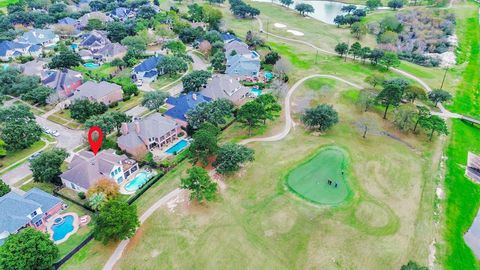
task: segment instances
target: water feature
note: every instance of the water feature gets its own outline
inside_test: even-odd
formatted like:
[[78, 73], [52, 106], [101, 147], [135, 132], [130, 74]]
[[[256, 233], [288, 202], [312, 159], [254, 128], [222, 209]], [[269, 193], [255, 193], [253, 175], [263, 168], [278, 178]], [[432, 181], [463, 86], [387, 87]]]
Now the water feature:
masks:
[[[307, 14], [311, 17], [326, 23], [329, 24], [334, 24], [334, 18], [338, 15], [342, 15], [347, 13], [341, 11], [342, 7], [348, 4], [338, 2], [324, 1], [314, 1], [294, 0], [294, 4], [290, 5], [289, 8], [294, 9], [296, 4], [303, 3], [311, 4], [314, 8], [314, 13]], [[272, 3], [281, 5], [280, 0], [253, 0], [259, 2]], [[362, 6], [356, 6], [359, 8], [365, 8]], [[281, 23], [281, 18], [279, 22]]]
[[97, 69], [100, 65], [96, 63], [89, 62], [84, 64], [83, 63], [84, 67], [85, 67], [89, 69]]
[[168, 149], [167, 148], [166, 153], [171, 154], [175, 154], [180, 152], [189, 145], [189, 142], [186, 140], [182, 139], [174, 145]]
[[133, 180], [132, 180], [125, 186], [125, 190], [132, 192], [137, 190], [147, 182], [150, 176], [147, 172], [139, 172]]
[[53, 232], [53, 240], [55, 241], [59, 241], [64, 239], [66, 235], [73, 231], [74, 229], [73, 223], [74, 221], [74, 216], [72, 215], [67, 215], [61, 218], [57, 218], [54, 220], [54, 224], [51, 228]]

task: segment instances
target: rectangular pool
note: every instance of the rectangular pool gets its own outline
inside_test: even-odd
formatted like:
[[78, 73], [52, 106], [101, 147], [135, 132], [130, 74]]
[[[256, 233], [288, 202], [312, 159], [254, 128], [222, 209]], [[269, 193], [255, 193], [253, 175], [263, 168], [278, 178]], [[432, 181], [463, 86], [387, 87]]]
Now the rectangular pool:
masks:
[[166, 150], [166, 153], [171, 154], [175, 154], [180, 152], [186, 148], [189, 144], [188, 140], [182, 139], [174, 145]]

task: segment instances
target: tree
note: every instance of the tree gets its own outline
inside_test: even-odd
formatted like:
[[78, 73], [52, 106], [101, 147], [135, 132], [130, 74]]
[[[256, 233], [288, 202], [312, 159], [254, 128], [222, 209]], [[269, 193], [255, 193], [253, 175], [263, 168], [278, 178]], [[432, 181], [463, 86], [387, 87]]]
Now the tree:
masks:
[[0, 269], [36, 269], [41, 270], [52, 269], [54, 263], [58, 257], [59, 253], [58, 247], [50, 240], [50, 236], [48, 234], [32, 228], [27, 228], [20, 231], [19, 233], [10, 235], [2, 246], [0, 246]]
[[434, 89], [428, 94], [428, 98], [433, 102], [435, 103], [435, 106], [437, 106], [439, 102], [443, 103], [452, 99], [452, 95], [448, 92], [444, 90], [440, 89]]
[[217, 153], [218, 149], [218, 136], [220, 132], [218, 128], [213, 125], [209, 123], [204, 123], [200, 128], [192, 137], [193, 139], [189, 149], [189, 156], [193, 164], [197, 163], [199, 160], [202, 164], [207, 165], [208, 163], [208, 158], [213, 155]]
[[186, 27], [182, 29], [179, 34], [179, 38], [183, 43], [188, 44], [193, 42], [201, 37], [204, 33], [203, 29], [199, 27], [195, 28], [190, 27]]
[[147, 19], [147, 20], [155, 17], [156, 13], [155, 9], [152, 6], [148, 5], [144, 5], [140, 7], [139, 8], [137, 14], [138, 17], [143, 19]]
[[424, 106], [419, 106], [421, 105], [415, 107], [417, 107], [417, 113], [416, 120], [414, 125], [413, 132], [416, 132], [417, 127], [420, 122], [424, 121], [428, 118], [429, 118], [431, 114], [429, 108]]
[[6, 143], [2, 140], [0, 138], [0, 158], [4, 157], [5, 155], [6, 157], [7, 152]]
[[106, 3], [102, 1], [96, 0], [94, 0], [89, 3], [89, 7], [90, 7], [92, 11], [101, 11], [105, 9], [106, 7]]
[[0, 107], [0, 122], [17, 121], [21, 121], [34, 120], [35, 118], [34, 114], [31, 112], [29, 107], [23, 104], [18, 104], [8, 107]]
[[402, 106], [397, 108], [394, 112], [394, 117], [393, 122], [396, 127], [401, 131], [403, 132], [407, 132], [411, 130], [415, 123], [417, 115], [416, 109], [414, 107], [410, 106]]
[[225, 55], [223, 51], [218, 51], [218, 52], [214, 54], [211, 60], [211, 65], [214, 69], [216, 71], [222, 73], [224, 72], [226, 68], [225, 63]]
[[69, 68], [78, 66], [83, 62], [79, 54], [75, 52], [68, 50], [64, 50], [66, 51], [60, 51], [60, 53], [54, 56], [49, 64], [49, 67], [53, 69], [58, 69]]
[[[219, 29], [219, 26], [223, 17], [223, 15], [221, 11], [217, 9], [210, 6], [203, 6], [203, 21], [208, 23], [210, 29]], [[225, 0], [220, 0], [223, 1]]]
[[[106, 195], [103, 193], [93, 193], [95, 194], [91, 194], [91, 195], [88, 199], [88, 204], [93, 210], [97, 211], [99, 210], [105, 205], [106, 201]], [[84, 194], [83, 196], [85, 196]]]
[[358, 42], [356, 42], [352, 44], [350, 48], [349, 53], [353, 55], [354, 61], [356, 58], [356, 57], [360, 55], [361, 51], [362, 48], [360, 43]]
[[254, 151], [251, 149], [243, 145], [231, 143], [227, 143], [220, 148], [218, 152], [217, 158], [214, 164], [213, 164], [216, 168], [217, 172], [221, 174], [226, 174], [233, 173], [239, 170], [241, 165], [246, 162], [254, 160]]
[[332, 105], [322, 104], [317, 107], [306, 109], [301, 118], [302, 121], [308, 128], [318, 130], [316, 131], [324, 132], [330, 128], [334, 125], [339, 122], [338, 113], [334, 109]]
[[4, 141], [6, 145], [7, 150], [14, 151], [28, 148], [36, 142], [40, 140], [42, 134], [42, 130], [38, 124], [34, 120], [30, 119], [25, 119], [27, 120], [17, 121], [11, 120], [4, 123], [3, 127], [1, 129], [0, 139]]
[[186, 62], [181, 57], [175, 56], [164, 56], [166, 57], [162, 58], [157, 67], [158, 70], [162, 70], [166, 75], [173, 76], [180, 72], [186, 72], [188, 68], [188, 66]]
[[266, 124], [266, 120], [273, 120], [278, 117], [281, 110], [282, 109], [280, 104], [278, 103], [277, 98], [270, 94], [263, 94], [265, 95], [261, 95], [254, 100], [254, 102], [261, 104], [263, 108], [264, 113], [263, 116], [263, 123]]
[[384, 55], [385, 54], [383, 50], [375, 48], [375, 49], [372, 50], [369, 57], [372, 64], [375, 65], [381, 60]]
[[204, 56], [208, 57], [212, 49], [212, 45], [211, 44], [208, 40], [203, 40], [205, 41], [200, 42], [198, 49]]
[[448, 135], [448, 129], [445, 120], [436, 115], [430, 115], [429, 117], [424, 119], [419, 123], [421, 127], [422, 127], [427, 130], [430, 130], [429, 140], [432, 141], [433, 136], [436, 131], [440, 136], [441, 134]]
[[146, 49], [147, 45], [144, 39], [138, 36], [127, 36], [121, 40], [121, 44], [127, 47], [129, 52], [133, 53], [134, 57], [135, 56], [141, 55]]
[[[349, 47], [347, 43], [343, 42], [339, 43], [335, 46], [335, 52], [339, 54], [341, 58], [342, 56], [348, 53]], [[345, 60], [346, 62], [346, 57]]]
[[300, 3], [295, 5], [295, 10], [296, 10], [303, 16], [305, 16], [306, 13], [313, 13], [315, 11], [313, 6], [309, 4], [304, 3]]
[[375, 103], [375, 99], [377, 95], [377, 94], [374, 90], [376, 89], [364, 89], [360, 91], [359, 97], [357, 101], [357, 104], [361, 107], [364, 112], [367, 112], [370, 107]]
[[266, 112], [264, 106], [258, 102], [252, 101], [250, 101], [246, 103], [238, 110], [237, 117], [237, 121], [238, 121], [248, 127], [248, 133], [250, 137], [251, 133], [251, 132], [254, 127], [256, 127], [262, 123], [266, 117], [265, 118]]
[[264, 62], [267, 64], [274, 65], [275, 65], [278, 60], [280, 59], [280, 57], [278, 53], [274, 51], [271, 51], [266, 54]]
[[199, 22], [203, 20], [203, 7], [197, 4], [197, 3], [193, 3], [195, 4], [188, 5], [188, 12], [189, 20], [195, 22]]
[[393, 9], [394, 10], [399, 9], [397, 8], [402, 8], [404, 3], [403, 4], [403, 0], [391, 0], [387, 3], [388, 7], [389, 7]]
[[47, 99], [50, 95], [54, 93], [54, 91], [52, 88], [41, 85], [37, 87], [28, 92], [21, 95], [21, 98], [24, 100], [32, 101], [33, 103], [41, 105], [46, 105], [47, 101]]
[[108, 23], [106, 29], [108, 38], [113, 42], [120, 42], [125, 38], [128, 36], [128, 31], [126, 25], [122, 22], [114, 22], [116, 21]]
[[381, 0], [367, 0], [366, 3], [367, 8], [370, 10], [374, 10], [382, 6], [382, 4]]
[[233, 117], [234, 106], [230, 100], [224, 99], [218, 99], [211, 102], [206, 102], [198, 104], [194, 109], [188, 111], [186, 115], [187, 120], [189, 124], [193, 129], [197, 129], [201, 127], [204, 123], [208, 123], [218, 126], [226, 124], [226, 119]]
[[334, 18], [334, 22], [339, 28], [342, 25], [348, 24], [347, 23], [346, 19], [344, 15], [338, 15]]
[[422, 266], [413, 261], [409, 261], [406, 265], [402, 265], [401, 269], [399, 270], [428, 270], [428, 268], [424, 266]]
[[135, 205], [129, 205], [127, 202], [118, 200], [111, 200], [106, 202], [99, 212], [96, 219], [94, 219], [94, 227], [93, 232], [95, 239], [101, 241], [105, 244], [109, 242], [113, 242], [127, 239], [133, 236], [140, 223], [138, 219], [136, 207]]
[[85, 123], [85, 128], [88, 129], [91, 127], [96, 126], [100, 127], [103, 133], [107, 134], [111, 133], [115, 129], [119, 129], [122, 123], [129, 122], [131, 119], [131, 117], [122, 112], [111, 111], [100, 115], [94, 115], [89, 118]]
[[74, 119], [79, 121], [79, 122], [83, 123], [89, 118], [94, 115], [99, 115], [105, 113], [108, 109], [108, 108], [104, 103], [93, 101], [91, 101], [87, 99], [79, 99], [74, 101], [73, 102], [69, 107], [70, 109], [71, 117]]
[[384, 113], [383, 118], [386, 119], [387, 113], [390, 106], [397, 106], [400, 104], [402, 96], [403, 96], [403, 92], [400, 85], [394, 84], [387, 84], [379, 94], [376, 99], [379, 103], [385, 106], [385, 110]]
[[387, 70], [391, 67], [398, 67], [400, 64], [400, 60], [398, 59], [398, 55], [394, 52], [392, 52], [386, 51], [383, 56], [380, 60], [380, 63], [384, 65], [385, 66]]
[[142, 106], [146, 107], [150, 110], [158, 110], [165, 102], [165, 101], [168, 97], [169, 96], [167, 92], [163, 92], [159, 90], [155, 90], [157, 91], [146, 92], [143, 98], [142, 102]]
[[188, 175], [186, 178], [182, 178], [180, 187], [183, 189], [187, 189], [191, 191], [190, 196], [190, 201], [195, 199], [199, 202], [202, 202], [203, 200], [210, 201], [214, 200], [216, 196], [217, 189], [217, 184], [211, 180], [206, 170], [200, 167], [195, 166], [188, 170]]
[[356, 22], [351, 25], [350, 33], [357, 39], [361, 39], [361, 37], [366, 35], [367, 33], [367, 28], [365, 24], [361, 22]]
[[85, 27], [85, 30], [89, 31], [96, 30], [101, 30], [105, 29], [105, 27], [104, 23], [100, 20], [96, 18], [91, 18], [93, 19], [89, 19]]
[[68, 152], [64, 149], [60, 148], [54, 148], [44, 152], [39, 156], [30, 162], [30, 167], [34, 181], [38, 182], [49, 183], [53, 183], [57, 185], [61, 185], [61, 180], [58, 176], [62, 173], [61, 166], [65, 159], [69, 156]]
[[169, 41], [161, 47], [164, 49], [166, 48], [167, 49], [174, 54], [183, 53], [185, 53], [186, 49], [186, 46], [180, 41], [173, 40]]
[[294, 2], [293, 0], [280, 0], [281, 4], [287, 7], [291, 6]]
[[185, 92], [197, 92], [201, 89], [200, 88], [207, 84], [208, 79], [210, 79], [212, 75], [211, 72], [204, 70], [196, 70], [186, 75], [182, 78], [183, 90]]
[[406, 87], [404, 95], [406, 99], [407, 99], [412, 103], [414, 103], [417, 98], [423, 99], [426, 98], [425, 90], [422, 87], [414, 85], [410, 85]]
[[356, 10], [357, 8], [357, 6], [352, 4], [348, 5], [344, 5], [341, 9], [341, 11], [348, 13], [352, 13], [351, 12]]
[[5, 184], [1, 178], [0, 179], [0, 197], [4, 196], [5, 195], [11, 191], [10, 187], [6, 183]]
[[101, 193], [105, 195], [105, 199], [108, 200], [115, 199], [119, 194], [119, 186], [117, 183], [106, 177], [103, 177], [98, 180], [93, 186], [89, 188], [86, 194], [87, 198], [90, 198], [93, 194], [97, 193]]
[[373, 73], [365, 78], [365, 82], [366, 82], [374, 87], [378, 86], [376, 85], [382, 85], [385, 81], [385, 76], [379, 73]]

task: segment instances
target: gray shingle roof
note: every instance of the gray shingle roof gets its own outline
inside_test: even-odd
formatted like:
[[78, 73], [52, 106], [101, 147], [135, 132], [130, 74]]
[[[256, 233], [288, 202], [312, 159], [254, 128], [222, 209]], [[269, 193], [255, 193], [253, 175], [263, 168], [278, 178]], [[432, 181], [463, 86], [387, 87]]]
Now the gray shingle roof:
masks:
[[[128, 128], [128, 133], [123, 135], [118, 138], [118, 143], [124, 145], [131, 147], [134, 147], [149, 141], [148, 138], [159, 138], [163, 136], [168, 132], [178, 127], [178, 124], [174, 121], [163, 116], [159, 113], [155, 113], [142, 120], [135, 121], [127, 124]], [[136, 131], [138, 126], [138, 132]]]
[[229, 75], [219, 74], [214, 74], [208, 82], [206, 86], [199, 92], [203, 95], [211, 98], [215, 100], [223, 98], [235, 102], [239, 101], [243, 97], [249, 92], [249, 88], [242, 85], [240, 83], [237, 79]]
[[103, 48], [99, 49], [97, 53], [102, 55], [105, 57], [112, 57], [119, 54], [123, 53], [127, 51], [127, 48], [124, 46], [118, 43], [110, 43], [106, 45]]
[[236, 40], [232, 40], [232, 41], [226, 43], [224, 47], [225, 47], [225, 54], [227, 57], [230, 56], [231, 52], [234, 51], [238, 54], [241, 55], [246, 54], [250, 54], [250, 49], [249, 51], [248, 45], [240, 41]]
[[122, 91], [121, 86], [111, 83], [104, 81], [98, 83], [93, 81], [87, 81], [76, 89], [73, 99], [86, 98], [92, 98], [96, 100], [117, 91]]
[[41, 44], [52, 40], [55, 39], [56, 35], [53, 30], [47, 29], [34, 29], [32, 30], [24, 33], [20, 39], [25, 42], [31, 44]]

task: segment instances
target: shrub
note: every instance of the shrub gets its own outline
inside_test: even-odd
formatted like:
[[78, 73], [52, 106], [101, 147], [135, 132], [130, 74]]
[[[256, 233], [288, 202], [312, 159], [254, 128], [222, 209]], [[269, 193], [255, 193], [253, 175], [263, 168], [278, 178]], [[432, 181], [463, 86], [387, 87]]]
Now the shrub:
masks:
[[80, 192], [79, 191], [78, 196], [81, 200], [83, 200], [87, 197], [86, 196], [84, 192]]

